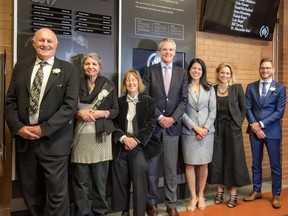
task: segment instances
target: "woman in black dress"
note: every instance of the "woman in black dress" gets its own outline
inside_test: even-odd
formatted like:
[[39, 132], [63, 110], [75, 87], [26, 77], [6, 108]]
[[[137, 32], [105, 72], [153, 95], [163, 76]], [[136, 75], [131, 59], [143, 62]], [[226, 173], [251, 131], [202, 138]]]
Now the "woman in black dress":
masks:
[[239, 187], [250, 184], [250, 179], [246, 162], [242, 132], [242, 124], [245, 118], [246, 104], [244, 92], [241, 84], [235, 84], [233, 70], [231, 65], [227, 63], [221, 63], [216, 70], [218, 84], [214, 86], [216, 94], [217, 106], [217, 114], [215, 122], [215, 132], [213, 156], [212, 162], [209, 164], [208, 173], [208, 183], [213, 184], [218, 184], [217, 191], [214, 201], [215, 204], [219, 204], [223, 202], [224, 187], [225, 185], [230, 192], [230, 198], [227, 207], [232, 208], [237, 205], [237, 187]]

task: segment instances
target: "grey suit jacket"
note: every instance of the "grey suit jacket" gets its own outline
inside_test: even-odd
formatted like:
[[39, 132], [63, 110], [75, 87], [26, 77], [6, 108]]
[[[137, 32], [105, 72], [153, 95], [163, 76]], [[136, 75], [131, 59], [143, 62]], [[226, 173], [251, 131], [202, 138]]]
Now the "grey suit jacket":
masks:
[[[47, 155], [69, 155], [71, 142], [73, 136], [74, 116], [77, 109], [79, 86], [79, 73], [76, 67], [69, 63], [55, 58], [52, 70], [58, 68], [62, 71], [58, 74], [53, 74], [51, 71], [47, 84], [40, 107], [39, 118], [39, 124], [41, 128], [46, 136], [40, 138], [40, 146], [43, 153]], [[36, 60], [34, 57], [33, 59], [25, 60], [16, 64], [14, 68], [11, 81], [8, 90], [5, 105], [5, 115], [7, 123], [13, 136], [15, 136], [16, 146], [16, 150], [20, 152], [26, 151], [31, 140], [26, 140], [15, 134], [24, 126], [30, 124], [28, 111], [30, 90], [30, 82], [32, 71]]]
[[[169, 92], [167, 97], [166, 96], [163, 77], [162, 73], [161, 64], [159, 63], [149, 67], [145, 69], [143, 80], [146, 87], [145, 92], [147, 94], [154, 98], [156, 102], [156, 114], [157, 120], [160, 115], [168, 117], [172, 117], [175, 119], [175, 123], [170, 128], [166, 129], [169, 135], [181, 135], [181, 128], [182, 124], [180, 119], [185, 111], [188, 99], [187, 97], [188, 93], [188, 87], [187, 74], [185, 70], [173, 64], [172, 70], [172, 74]], [[158, 123], [154, 132], [157, 134], [161, 128]]]
[[216, 98], [214, 88], [212, 88], [208, 91], [204, 90], [205, 89], [201, 86], [200, 85], [199, 101], [196, 96], [192, 93], [191, 84], [189, 84], [188, 87], [188, 102], [186, 110], [182, 118], [183, 122], [182, 133], [187, 134], [195, 134], [195, 132], [190, 129], [196, 125], [200, 127], [204, 127], [208, 129], [210, 134], [211, 133], [215, 131], [214, 125], [214, 123], [216, 116]]

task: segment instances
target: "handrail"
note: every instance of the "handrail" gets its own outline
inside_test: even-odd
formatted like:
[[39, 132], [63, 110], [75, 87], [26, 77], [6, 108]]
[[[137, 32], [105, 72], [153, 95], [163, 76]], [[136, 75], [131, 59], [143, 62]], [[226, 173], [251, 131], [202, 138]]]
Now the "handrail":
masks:
[[1, 99], [1, 108], [0, 113], [2, 114], [1, 119], [1, 129], [2, 129], [0, 137], [0, 144], [1, 142], [0, 151], [0, 155], [2, 160], [5, 161], [6, 159], [6, 153], [5, 134], [5, 121], [4, 106], [5, 100], [6, 82], [6, 50], [4, 50], [1, 54], [1, 66], [0, 70], [1, 76], [0, 81], [1, 79], [1, 89], [0, 89], [2, 101]]

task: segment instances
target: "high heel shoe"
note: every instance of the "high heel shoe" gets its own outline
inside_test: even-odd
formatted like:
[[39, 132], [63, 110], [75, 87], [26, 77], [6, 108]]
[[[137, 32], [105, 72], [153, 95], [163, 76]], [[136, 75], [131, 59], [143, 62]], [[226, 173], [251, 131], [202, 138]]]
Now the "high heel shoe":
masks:
[[195, 211], [198, 201], [198, 199], [190, 199], [189, 204], [187, 207], [187, 212], [189, 212], [190, 213]]
[[229, 201], [227, 205], [229, 208], [233, 208], [237, 206], [237, 194], [233, 195], [230, 195], [230, 197]]
[[200, 197], [199, 195], [198, 202], [198, 209], [201, 210], [205, 210], [206, 208], [205, 198], [202, 196]]
[[223, 201], [224, 190], [220, 191], [218, 190], [214, 199], [214, 203], [217, 204], [221, 204]]

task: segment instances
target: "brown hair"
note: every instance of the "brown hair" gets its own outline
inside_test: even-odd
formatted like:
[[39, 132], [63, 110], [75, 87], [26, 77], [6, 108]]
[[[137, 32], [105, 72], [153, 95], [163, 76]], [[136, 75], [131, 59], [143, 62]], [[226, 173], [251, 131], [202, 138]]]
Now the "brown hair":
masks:
[[126, 80], [128, 75], [131, 74], [138, 80], [138, 89], [139, 93], [143, 93], [145, 89], [145, 87], [142, 81], [140, 74], [137, 70], [129, 69], [131, 70], [127, 70], [124, 75], [122, 82], [122, 91], [125, 93], [127, 93], [126, 84]]

